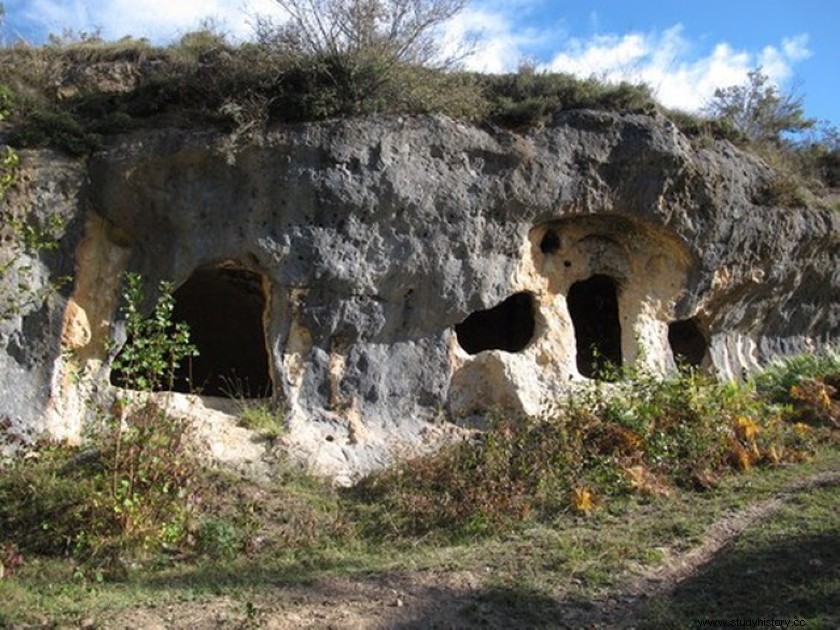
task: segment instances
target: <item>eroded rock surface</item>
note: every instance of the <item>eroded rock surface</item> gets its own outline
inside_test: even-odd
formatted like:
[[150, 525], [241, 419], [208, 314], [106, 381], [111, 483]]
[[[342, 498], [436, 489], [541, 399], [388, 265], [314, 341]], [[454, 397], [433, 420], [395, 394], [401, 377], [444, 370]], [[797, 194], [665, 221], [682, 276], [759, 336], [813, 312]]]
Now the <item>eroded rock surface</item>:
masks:
[[[68, 235], [64, 249], [73, 253], [76, 281], [68, 296], [39, 310], [63, 322], [63, 331], [44, 325], [30, 340], [63, 339], [63, 347], [73, 351], [74, 382], [106, 382], [109, 367], [106, 339], [118, 336], [117, 292], [120, 271], [140, 271], [152, 290], [161, 278], [185, 287], [182, 299], [193, 325], [219, 344], [204, 351], [208, 362], [182, 374], [183, 389], [209, 387], [210, 378], [227, 377], [247, 393], [256, 380], [287, 410], [286, 447], [321, 471], [346, 479], [389, 463], [394, 457], [434, 449], [455, 430], [451, 421], [496, 405], [536, 414], [575, 381], [596, 375], [603, 357], [624, 363], [641, 360], [660, 372], [674, 368], [674, 353], [727, 379], [754, 369], [776, 354], [810, 350], [840, 338], [840, 214], [830, 211], [763, 207], [757, 201], [773, 174], [766, 164], [724, 142], [697, 149], [668, 120], [644, 116], [589, 111], [559, 113], [547, 127], [522, 135], [488, 132], [441, 117], [375, 118], [277, 128], [232, 156], [223, 135], [171, 129], [122, 136], [84, 164], [68, 163], [61, 168], [82, 172], [58, 202], [72, 206], [75, 222], [86, 227]], [[49, 429], [60, 436], [79, 432], [84, 398], [70, 381], [59, 343], [29, 376], [6, 376], [0, 412], [33, 419], [52, 409]], [[25, 411], [10, 391], [18, 382], [46, 389]], [[38, 190], [23, 190], [8, 202], [33, 206], [46, 203]], [[55, 163], [28, 156], [35, 177], [49, 178]], [[25, 326], [4, 337], [0, 361], [15, 361], [13, 341]], [[243, 366], [266, 362], [243, 378]], [[258, 316], [238, 317], [237, 311], [263, 312]]]

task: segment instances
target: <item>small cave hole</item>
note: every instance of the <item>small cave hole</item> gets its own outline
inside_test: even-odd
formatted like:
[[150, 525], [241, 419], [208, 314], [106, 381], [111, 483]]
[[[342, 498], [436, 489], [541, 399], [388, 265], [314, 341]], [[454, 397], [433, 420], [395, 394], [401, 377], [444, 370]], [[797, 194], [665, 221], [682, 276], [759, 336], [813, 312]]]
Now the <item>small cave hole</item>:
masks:
[[[175, 371], [171, 391], [234, 398], [259, 398], [272, 396], [272, 382], [269, 371], [269, 361], [263, 322], [266, 304], [261, 275], [243, 268], [223, 266], [199, 268], [173, 294], [175, 304], [172, 319], [176, 322], [186, 322], [189, 326], [191, 342], [197, 347], [199, 355], [182, 361]], [[115, 369], [110, 376], [112, 384], [122, 386], [123, 376]]]
[[708, 342], [699, 327], [695, 318], [677, 321], [669, 323], [668, 338], [675, 361], [678, 365], [686, 365], [694, 367], [700, 367], [708, 351]]
[[560, 239], [556, 232], [552, 230], [547, 230], [540, 242], [540, 249], [543, 254], [551, 254], [559, 250], [561, 244]]
[[465, 320], [454, 327], [458, 342], [465, 351], [472, 355], [488, 350], [502, 350], [508, 352], [518, 352], [524, 349], [533, 337], [535, 326], [533, 296], [527, 292], [520, 292], [509, 297], [495, 307], [470, 314]]
[[602, 378], [606, 367], [610, 365], [617, 367], [622, 366], [621, 333], [616, 282], [608, 275], [596, 274], [586, 280], [575, 282], [570, 288], [567, 298], [568, 307], [574, 328], [577, 350], [576, 363], [581, 375], [591, 378]]

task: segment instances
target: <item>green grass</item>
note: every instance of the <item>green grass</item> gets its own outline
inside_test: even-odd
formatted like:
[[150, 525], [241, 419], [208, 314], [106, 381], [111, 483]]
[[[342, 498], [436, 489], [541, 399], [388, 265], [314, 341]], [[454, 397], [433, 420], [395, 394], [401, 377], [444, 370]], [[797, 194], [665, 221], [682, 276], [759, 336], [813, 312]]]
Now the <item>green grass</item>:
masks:
[[[505, 614], [525, 625], [549, 623], [559, 607], [597, 602], [621, 591], [622, 584], [662, 560], [662, 549], [687, 550], [700, 542], [709, 524], [735, 510], [770, 498], [782, 488], [812, 473], [840, 468], [840, 452], [833, 450], [821, 451], [815, 463], [785, 466], [731, 477], [711, 492], [680, 491], [668, 498], [641, 499], [637, 497], [588, 517], [560, 517], [549, 523], [525, 523], [502, 534], [448, 544], [422, 539], [397, 544], [360, 538], [349, 532], [343, 536], [324, 536], [305, 545], [271, 545], [229, 558], [159, 558], [156, 564], [129, 567], [120, 581], [97, 581], [96, 576], [84, 575], [73, 560], [29, 557], [12, 577], [0, 581], [0, 624], [77, 624], [86, 617], [105, 621], [125, 609], [208, 602], [223, 595], [244, 607], [248, 603], [269, 610], [287, 587], [305, 587], [318, 581], [342, 578], [364, 581], [407, 572], [426, 574], [466, 572], [476, 575], [482, 587], [463, 603], [462, 618], [478, 624], [487, 615]], [[817, 626], [827, 621], [837, 584], [837, 485], [795, 495], [787, 508], [750, 530], [683, 587], [653, 603], [644, 613], [654, 628], [673, 623], [683, 628], [687, 617], [771, 614], [774, 592], [789, 595], [796, 606], [785, 611], [787, 616], [802, 615]], [[745, 580], [742, 559], [756, 570], [755, 579]], [[336, 506], [329, 490], [321, 489], [321, 499]], [[713, 606], [708, 601], [708, 588], [719, 590]], [[281, 488], [264, 488], [275, 492], [299, 483], [287, 481]], [[302, 493], [316, 491], [302, 482]], [[231, 506], [243, 497], [231, 495]]]
[[[102, 618], [152, 602], [208, 601], [221, 595], [269, 611], [280, 587], [300, 586], [334, 578], [368, 582], [394, 575], [469, 574], [480, 587], [473, 596], [456, 597], [465, 616], [477, 624], [504, 608], [511, 623], [540, 625], [560, 608], [582, 607], [620, 594], [629, 582], [670, 556], [700, 546], [711, 524], [731, 511], [766, 500], [804, 476], [840, 468], [837, 431], [830, 423], [840, 404], [836, 392], [829, 396], [835, 363], [816, 366], [793, 359], [766, 378], [787, 384], [790, 370], [808, 375], [794, 381], [791, 401], [781, 406], [772, 396], [784, 388], [757, 389], [751, 384], [718, 384], [692, 373], [661, 379], [635, 371], [632, 380], [584, 389], [544, 418], [501, 417], [486, 434], [424, 458], [372, 475], [353, 489], [340, 491], [290, 464], [277, 465], [272, 483], [254, 483], [229, 474], [198, 469], [179, 446], [183, 428], [148, 403], [127, 414], [127, 427], [111, 422], [99, 445], [85, 449], [51, 446], [32, 459], [14, 463], [0, 478], [0, 558], [8, 572], [0, 582], [0, 624], [79, 623], [81, 614]], [[826, 539], [836, 535], [836, 489], [824, 488], [809, 496], [794, 494], [805, 524], [783, 511], [737, 539], [746, 557], [786, 562], [797, 554], [790, 541], [802, 539], [802, 549], [821, 561]], [[832, 573], [814, 587], [812, 603], [804, 590], [790, 593], [799, 613], [823, 624], [825, 600], [837, 577]], [[680, 617], [686, 593], [676, 590], [648, 609], [650, 619]], [[592, 502], [579, 502], [583, 488]]]
[[694, 575], [680, 584], [668, 595], [652, 603], [646, 612], [649, 627], [661, 627], [685, 624], [691, 619], [780, 618], [804, 620], [807, 628], [836, 628], [840, 622], [840, 523], [837, 510], [840, 503], [840, 483], [798, 494], [773, 517], [756, 524]]
[[275, 440], [285, 432], [285, 428], [284, 414], [280, 411], [272, 408], [269, 403], [263, 403], [247, 402], [243, 401], [238, 412], [238, 425], [249, 430], [257, 432], [262, 437], [269, 440]]

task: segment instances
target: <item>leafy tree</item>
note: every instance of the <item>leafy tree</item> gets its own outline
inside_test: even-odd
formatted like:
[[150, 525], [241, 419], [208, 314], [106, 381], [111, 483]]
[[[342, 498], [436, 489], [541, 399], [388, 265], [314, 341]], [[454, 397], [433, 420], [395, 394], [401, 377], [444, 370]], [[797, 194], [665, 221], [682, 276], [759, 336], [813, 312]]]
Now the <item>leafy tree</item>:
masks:
[[713, 117], [727, 121], [753, 141], [761, 143], [782, 144], [784, 132], [796, 133], [811, 128], [816, 124], [816, 120], [805, 117], [802, 96], [791, 93], [780, 92], [778, 87], [769, 82], [769, 77], [761, 72], [761, 68], [756, 68], [748, 73], [747, 81], [743, 84], [717, 89], [712, 100], [706, 107], [706, 112]]

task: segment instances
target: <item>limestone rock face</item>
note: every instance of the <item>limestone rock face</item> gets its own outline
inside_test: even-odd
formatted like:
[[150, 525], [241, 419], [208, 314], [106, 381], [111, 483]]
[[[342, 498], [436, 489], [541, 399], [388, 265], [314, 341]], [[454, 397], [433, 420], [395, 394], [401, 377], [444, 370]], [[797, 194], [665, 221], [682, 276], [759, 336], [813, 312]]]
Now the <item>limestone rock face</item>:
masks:
[[[63, 279], [73, 274], [75, 249], [81, 234], [81, 220], [85, 212], [80, 200], [86, 171], [84, 165], [49, 152], [38, 154], [25, 153], [17, 184], [0, 203], [4, 204], [0, 229], [0, 362], [0, 457], [12, 443], [30, 441], [45, 431], [60, 437], [74, 437], [78, 433], [75, 428], [66, 433], [64, 420], [50, 426], [45, 412], [51, 405], [54, 378], [59, 378], [56, 362], [62, 351], [63, 315], [68, 303], [60, 291], [69, 292], [70, 284]], [[27, 226], [48, 240], [59, 239], [57, 249], [34, 251], [18, 245], [20, 229], [14, 229], [13, 223]], [[55, 225], [55, 230], [47, 229], [48, 224]]]
[[[7, 203], [66, 205], [74, 223], [63, 245], [75, 265], [75, 283], [65, 297], [40, 307], [41, 319], [62, 322], [61, 329], [42, 323], [28, 339], [52, 348], [27, 375], [3, 376], [0, 414], [48, 418], [52, 432], [67, 436], [79, 431], [84, 403], [60, 349], [72, 350], [77, 381], [102, 383], [109, 371], [108, 338], [119, 338], [118, 291], [122, 270], [139, 271], [152, 290], [162, 278], [175, 282], [180, 313], [193, 328], [202, 356], [180, 374], [184, 386], [219, 395], [235, 389], [248, 396], [272, 395], [287, 411], [286, 448], [325, 473], [347, 478], [389, 463], [393, 458], [434, 448], [454, 431], [459, 418], [496, 406], [536, 414], [577, 380], [597, 375], [601, 363], [642, 361], [662, 372], [673, 369], [675, 355], [732, 379], [776, 356], [836, 343], [840, 335], [840, 213], [771, 207], [757, 203], [774, 174], [764, 163], [724, 142], [697, 149], [669, 121], [656, 117], [576, 110], [558, 114], [550, 125], [523, 135], [482, 130], [441, 117], [377, 118], [281, 127], [233, 153], [223, 134], [169, 129], [121, 136], [84, 164], [29, 157], [35, 178], [51, 179], [57, 171], [74, 173], [60, 198], [48, 200], [42, 190], [21, 190]], [[3, 337], [2, 365], [13, 365], [25, 322]], [[12, 392], [23, 383], [44, 392], [26, 414]]]

